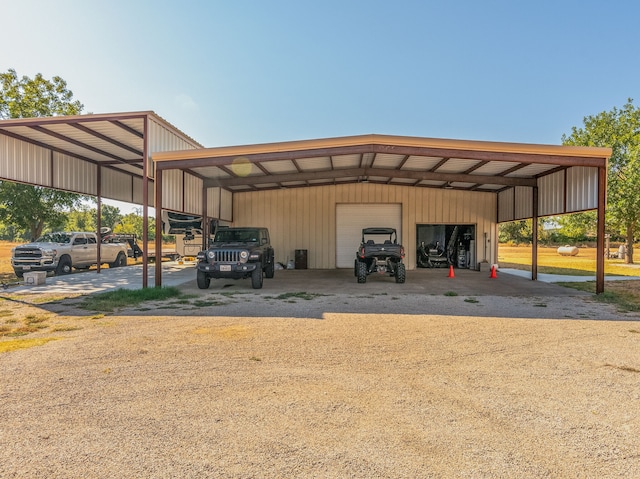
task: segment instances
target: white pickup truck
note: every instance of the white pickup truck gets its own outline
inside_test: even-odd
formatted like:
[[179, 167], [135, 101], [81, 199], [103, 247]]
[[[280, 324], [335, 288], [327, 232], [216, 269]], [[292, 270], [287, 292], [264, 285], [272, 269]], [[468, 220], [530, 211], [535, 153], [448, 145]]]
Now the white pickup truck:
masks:
[[[87, 269], [97, 264], [97, 237], [95, 233], [87, 232], [57, 232], [45, 234], [34, 242], [17, 246], [12, 251], [11, 263], [17, 277], [22, 278], [25, 272], [38, 271], [52, 271], [58, 275], [70, 273], [72, 269]], [[100, 243], [100, 262], [108, 264], [111, 268], [125, 266], [127, 262], [127, 245], [122, 243]]]

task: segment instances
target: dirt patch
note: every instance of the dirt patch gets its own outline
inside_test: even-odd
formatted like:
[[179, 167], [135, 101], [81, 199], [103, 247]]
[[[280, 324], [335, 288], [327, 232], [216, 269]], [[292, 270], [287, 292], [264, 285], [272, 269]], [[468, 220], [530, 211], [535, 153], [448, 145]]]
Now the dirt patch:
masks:
[[[636, 414], [640, 393], [640, 323], [636, 320], [598, 320], [600, 304], [587, 304], [591, 319], [565, 319], [549, 314], [549, 307], [529, 306], [550, 319], [432, 314], [356, 314], [336, 311], [310, 316], [233, 316], [224, 307], [210, 306], [188, 316], [157, 315], [160, 311], [82, 320], [82, 329], [59, 333], [57, 341], [0, 355], [2, 378], [0, 419], [7, 434], [0, 434], [0, 477], [331, 477], [520, 477], [640, 477], [640, 417]], [[298, 301], [302, 310], [319, 301], [346, 302], [343, 296]], [[486, 298], [478, 297], [479, 304], [456, 298], [443, 298], [479, 309]], [[265, 298], [264, 312], [283, 306]], [[522, 299], [510, 298], [515, 312]]]

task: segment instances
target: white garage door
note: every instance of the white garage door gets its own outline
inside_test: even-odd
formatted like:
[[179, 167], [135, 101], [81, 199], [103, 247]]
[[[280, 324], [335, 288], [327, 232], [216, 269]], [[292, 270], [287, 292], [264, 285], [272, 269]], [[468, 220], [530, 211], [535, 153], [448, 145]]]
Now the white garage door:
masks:
[[396, 228], [398, 235], [398, 241], [401, 245], [401, 204], [337, 204], [336, 217], [336, 249], [337, 253], [336, 264], [337, 268], [353, 268], [356, 252], [360, 243], [362, 228], [375, 227], [389, 227]]

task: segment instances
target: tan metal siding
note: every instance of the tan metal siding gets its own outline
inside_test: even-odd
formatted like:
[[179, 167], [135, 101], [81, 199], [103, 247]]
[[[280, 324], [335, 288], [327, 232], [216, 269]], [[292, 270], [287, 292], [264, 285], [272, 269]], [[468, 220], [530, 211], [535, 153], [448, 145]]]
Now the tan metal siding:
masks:
[[222, 189], [220, 193], [220, 219], [229, 222], [233, 221], [234, 213], [234, 195], [229, 191]]
[[538, 212], [540, 216], [544, 216], [560, 214], [564, 213], [565, 171], [561, 171], [538, 178], [538, 200], [539, 208]]
[[567, 170], [567, 212], [574, 212], [587, 210], [597, 208], [598, 190], [598, 169], [585, 167], [572, 167]]
[[151, 179], [154, 175], [154, 170], [150, 156], [155, 153], [160, 152], [197, 149], [192, 142], [177, 134], [172, 130], [160, 123], [149, 118], [148, 126], [149, 132], [148, 154], [149, 158], [148, 174]]
[[514, 188], [510, 188], [503, 191], [498, 194], [498, 222], [506, 222], [515, 220], [514, 201], [514, 197], [515, 193]]
[[531, 187], [515, 187], [515, 215], [516, 219], [521, 219], [532, 218], [533, 214], [533, 192]]
[[103, 197], [126, 202], [135, 202], [135, 198], [132, 198], [133, 182], [131, 176], [121, 172], [106, 168], [102, 168], [101, 175], [101, 192]]
[[34, 184], [51, 185], [50, 151], [45, 149], [23, 141], [0, 135], [0, 178], [11, 180], [27, 182]]
[[203, 183], [202, 179], [188, 173], [185, 173], [184, 178], [184, 211], [188, 213], [200, 215], [203, 213], [203, 201], [202, 197]]
[[94, 164], [54, 152], [53, 155], [53, 170], [54, 174], [52, 183], [52, 187], [55, 188], [95, 196], [97, 193], [96, 174], [97, 176], [97, 166]]
[[[309, 269], [336, 268], [336, 204], [341, 203], [402, 203], [402, 230], [400, 234], [406, 250], [406, 266], [411, 269], [415, 266], [416, 224], [450, 224], [463, 223], [476, 225], [479, 238], [486, 232], [490, 242], [492, 262], [496, 262], [495, 247], [497, 238], [496, 217], [496, 195], [492, 193], [470, 192], [372, 184], [338, 185], [237, 193], [233, 195], [233, 225], [238, 226], [265, 226], [269, 228], [276, 253], [276, 261], [283, 262], [293, 259], [295, 249], [307, 249]], [[483, 259], [483, 241], [477, 241], [477, 258]]]
[[162, 181], [162, 208], [171, 210], [182, 211], [183, 203], [182, 199], [183, 197], [183, 172], [180, 170], [168, 170], [163, 174]]

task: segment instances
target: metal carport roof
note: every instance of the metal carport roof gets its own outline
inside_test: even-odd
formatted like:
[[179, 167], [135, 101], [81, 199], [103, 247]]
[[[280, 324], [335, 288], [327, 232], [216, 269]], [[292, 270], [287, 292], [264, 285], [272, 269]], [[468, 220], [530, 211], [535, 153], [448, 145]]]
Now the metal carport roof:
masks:
[[[415, 187], [456, 189], [499, 193], [507, 189], [520, 186], [531, 187], [533, 198], [532, 202], [537, 205], [537, 190], [540, 178], [574, 167], [589, 167], [597, 169], [598, 247], [604, 251], [604, 215], [607, 161], [611, 154], [610, 148], [602, 148], [459, 140], [370, 134], [366, 135], [332, 138], [166, 152], [153, 153], [157, 182], [162, 183], [162, 171], [176, 169], [187, 171], [203, 180], [203, 188], [220, 187], [233, 192], [240, 192], [364, 182]], [[599, 254], [597, 266], [597, 291], [604, 289], [604, 265], [603, 254]], [[537, 279], [537, 259], [534, 252], [532, 279]], [[162, 203], [162, 188], [156, 188], [156, 203]], [[156, 285], [161, 284], [161, 272], [156, 269]], [[537, 207], [533, 207], [531, 218], [538, 218]], [[537, 230], [534, 236], [534, 247], [537, 239]]]

